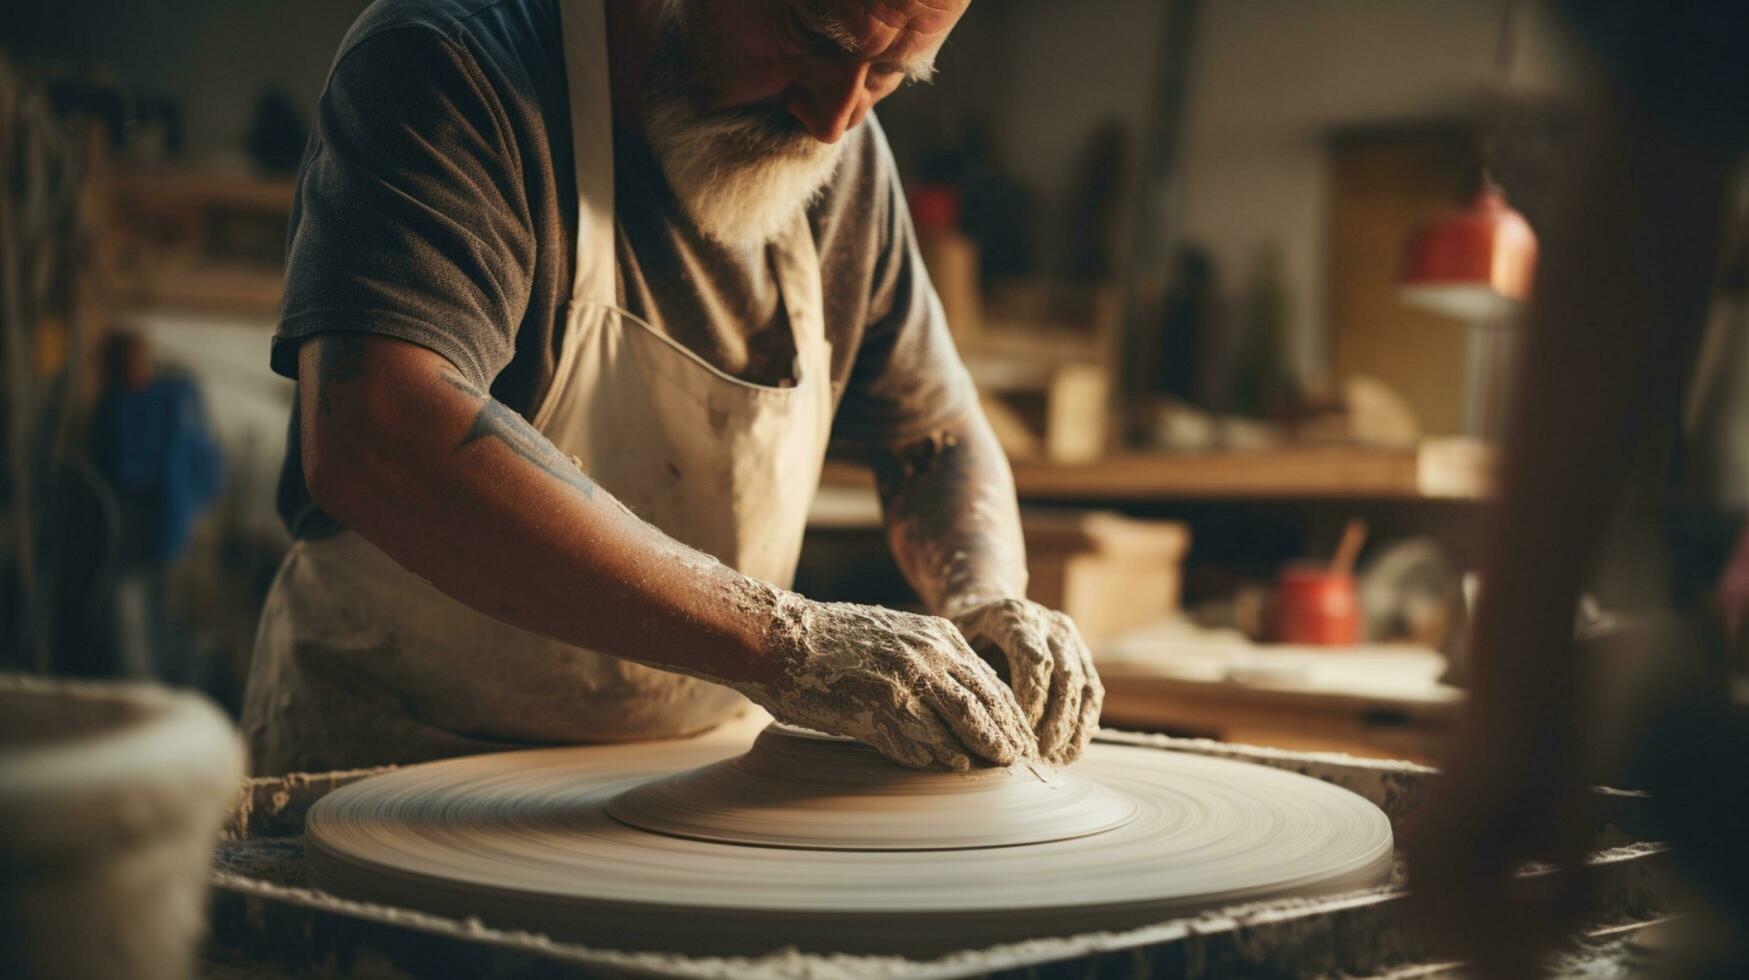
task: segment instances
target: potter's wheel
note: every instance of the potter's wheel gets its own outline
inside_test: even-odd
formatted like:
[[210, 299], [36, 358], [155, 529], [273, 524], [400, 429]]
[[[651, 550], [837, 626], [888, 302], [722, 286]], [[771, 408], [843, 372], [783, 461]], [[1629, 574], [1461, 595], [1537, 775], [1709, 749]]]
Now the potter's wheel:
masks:
[[1186, 913], [1246, 901], [1347, 890], [1379, 883], [1390, 873], [1393, 840], [1386, 816], [1363, 798], [1312, 778], [1250, 764], [1136, 747], [1095, 744], [1070, 771], [1023, 767], [960, 774], [904, 770], [863, 745], [771, 727], [741, 756], [734, 745], [705, 740], [527, 751], [445, 760], [373, 777], [327, 795], [310, 810], [306, 824], [307, 857], [320, 885], [338, 894], [463, 917], [605, 947], [704, 953], [757, 953], [792, 944], [806, 950], [927, 954], [1018, 939], [1138, 926]]

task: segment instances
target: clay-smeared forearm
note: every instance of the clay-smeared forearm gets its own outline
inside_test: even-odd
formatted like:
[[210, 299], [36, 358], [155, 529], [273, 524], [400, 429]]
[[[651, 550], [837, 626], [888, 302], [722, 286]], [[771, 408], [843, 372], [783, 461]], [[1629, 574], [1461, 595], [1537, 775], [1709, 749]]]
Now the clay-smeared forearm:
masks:
[[947, 616], [996, 600], [1023, 597], [1026, 584], [1025, 554], [1012, 474], [1006, 459], [981, 411], [974, 409], [957, 423], [914, 442], [881, 450], [872, 457], [890, 547], [905, 576], [929, 609]]
[[1005, 670], [1015, 698], [1033, 731], [1041, 757], [1056, 763], [1071, 763], [1081, 754], [1097, 727], [1104, 692], [1089, 651], [1067, 615], [1024, 599], [1027, 578], [1024, 547], [1012, 473], [983, 414], [975, 409], [959, 422], [921, 440], [876, 454], [874, 464], [891, 548], [906, 576], [929, 608], [950, 619], [976, 653]]
[[[993, 671], [946, 622], [872, 607], [820, 603], [747, 577], [640, 520], [515, 412], [466, 381], [444, 358], [419, 346], [384, 337], [338, 334], [309, 340], [299, 354], [303, 463], [312, 498], [326, 511], [450, 597], [506, 623], [590, 650], [726, 684], [768, 708], [779, 720], [863, 740], [903, 763], [957, 768], [1014, 762], [1036, 751], [1025, 717]], [[479, 670], [494, 669], [484, 653]]]
[[756, 673], [772, 604], [766, 593], [737, 572], [679, 543], [635, 516], [516, 413], [479, 390], [434, 352], [392, 338], [337, 333], [314, 338], [299, 351], [304, 470], [313, 498], [324, 510], [453, 598], [506, 623], [607, 654], [716, 677], [743, 679]]

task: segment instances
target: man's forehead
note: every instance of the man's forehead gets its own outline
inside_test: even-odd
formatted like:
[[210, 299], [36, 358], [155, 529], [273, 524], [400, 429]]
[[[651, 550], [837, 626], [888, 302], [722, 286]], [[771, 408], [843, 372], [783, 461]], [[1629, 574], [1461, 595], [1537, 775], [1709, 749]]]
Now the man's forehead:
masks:
[[893, 30], [900, 30], [922, 37], [939, 37], [945, 35], [954, 25], [970, 4], [970, 0], [813, 0], [816, 4], [842, 16], [871, 22]]
[[843, 33], [840, 42], [857, 49], [879, 48], [868, 53], [899, 59], [931, 58], [969, 5], [970, 0], [792, 0], [810, 13], [832, 34]]

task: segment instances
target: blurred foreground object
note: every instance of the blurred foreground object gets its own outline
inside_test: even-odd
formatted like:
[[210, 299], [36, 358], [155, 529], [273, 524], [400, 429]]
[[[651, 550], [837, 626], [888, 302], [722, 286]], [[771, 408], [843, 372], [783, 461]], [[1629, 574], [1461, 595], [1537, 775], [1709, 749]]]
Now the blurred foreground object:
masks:
[[243, 748], [229, 723], [206, 699], [151, 686], [80, 684], [0, 676], [0, 977], [184, 978], [190, 975], [195, 944], [204, 930], [208, 878], [218, 828], [243, 780]]
[[[1685, 874], [1693, 921], [1717, 920], [1720, 943], [1707, 962], [1669, 970], [1678, 975], [1749, 976], [1749, 806], [1743, 759], [1749, 739], [1743, 707], [1732, 703], [1723, 642], [1704, 593], [1724, 570], [1705, 551], [1728, 552], [1728, 535], [1707, 550], [1674, 534], [1718, 500], [1696, 500], [1682, 457], [1698, 447], [1679, 423], [1723, 254], [1722, 220], [1749, 141], [1749, 8], [1743, 4], [1573, 2], [1562, 5], [1606, 72], [1585, 146], [1568, 160], [1568, 188], [1548, 224], [1546, 255], [1526, 325], [1504, 452], [1500, 503], [1492, 519], [1471, 636], [1470, 703], [1454, 735], [1442, 778], [1407, 839], [1411, 885], [1429, 933], [1469, 960], [1477, 977], [1534, 975], [1538, 956], [1585, 920], [1601, 898], [1596, 879], [1593, 780], [1648, 790], [1659, 818], [1655, 832]], [[1579, 595], [1596, 578], [1646, 626], [1624, 640], [1645, 651], [1639, 675], [1580, 650], [1572, 628]], [[1513, 877], [1531, 861], [1543, 866], [1544, 891], [1513, 895]], [[1632, 746], [1637, 759], [1609, 759], [1610, 745]], [[1612, 688], [1620, 701], [1599, 711], [1598, 695]]]

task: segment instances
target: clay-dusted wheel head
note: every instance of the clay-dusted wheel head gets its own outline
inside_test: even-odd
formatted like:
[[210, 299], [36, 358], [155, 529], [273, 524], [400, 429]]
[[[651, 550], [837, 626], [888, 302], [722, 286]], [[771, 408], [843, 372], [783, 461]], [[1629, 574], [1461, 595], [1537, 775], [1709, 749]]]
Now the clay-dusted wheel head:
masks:
[[732, 844], [839, 851], [955, 850], [1013, 846], [1084, 837], [1120, 827], [1137, 817], [1136, 803], [1085, 777], [1037, 763], [959, 773], [907, 769], [856, 742], [780, 725], [769, 726], [745, 755], [648, 783], [614, 797], [606, 806], [607, 815], [631, 827], [675, 837]]
[[[403, 769], [343, 787], [318, 801], [306, 818], [306, 853], [316, 884], [339, 895], [429, 911], [608, 948], [716, 955], [757, 955], [788, 946], [808, 951], [933, 956], [1007, 941], [1133, 928], [1236, 903], [1345, 891], [1380, 884], [1392, 871], [1392, 834], [1386, 815], [1364, 798], [1315, 779], [1259, 765], [1139, 747], [1093, 744], [1069, 773], [1135, 805], [1135, 818], [1103, 832], [1025, 844], [925, 850], [844, 850], [739, 844], [650, 832], [609, 816], [608, 807], [629, 791], [742, 755], [745, 743], [682, 741], [538, 750], [452, 759]], [[983, 826], [984, 809], [947, 819], [919, 811], [918, 821]], [[777, 753], [755, 755], [768, 763], [812, 748], [783, 741]], [[773, 812], [772, 830], [791, 828]]]

